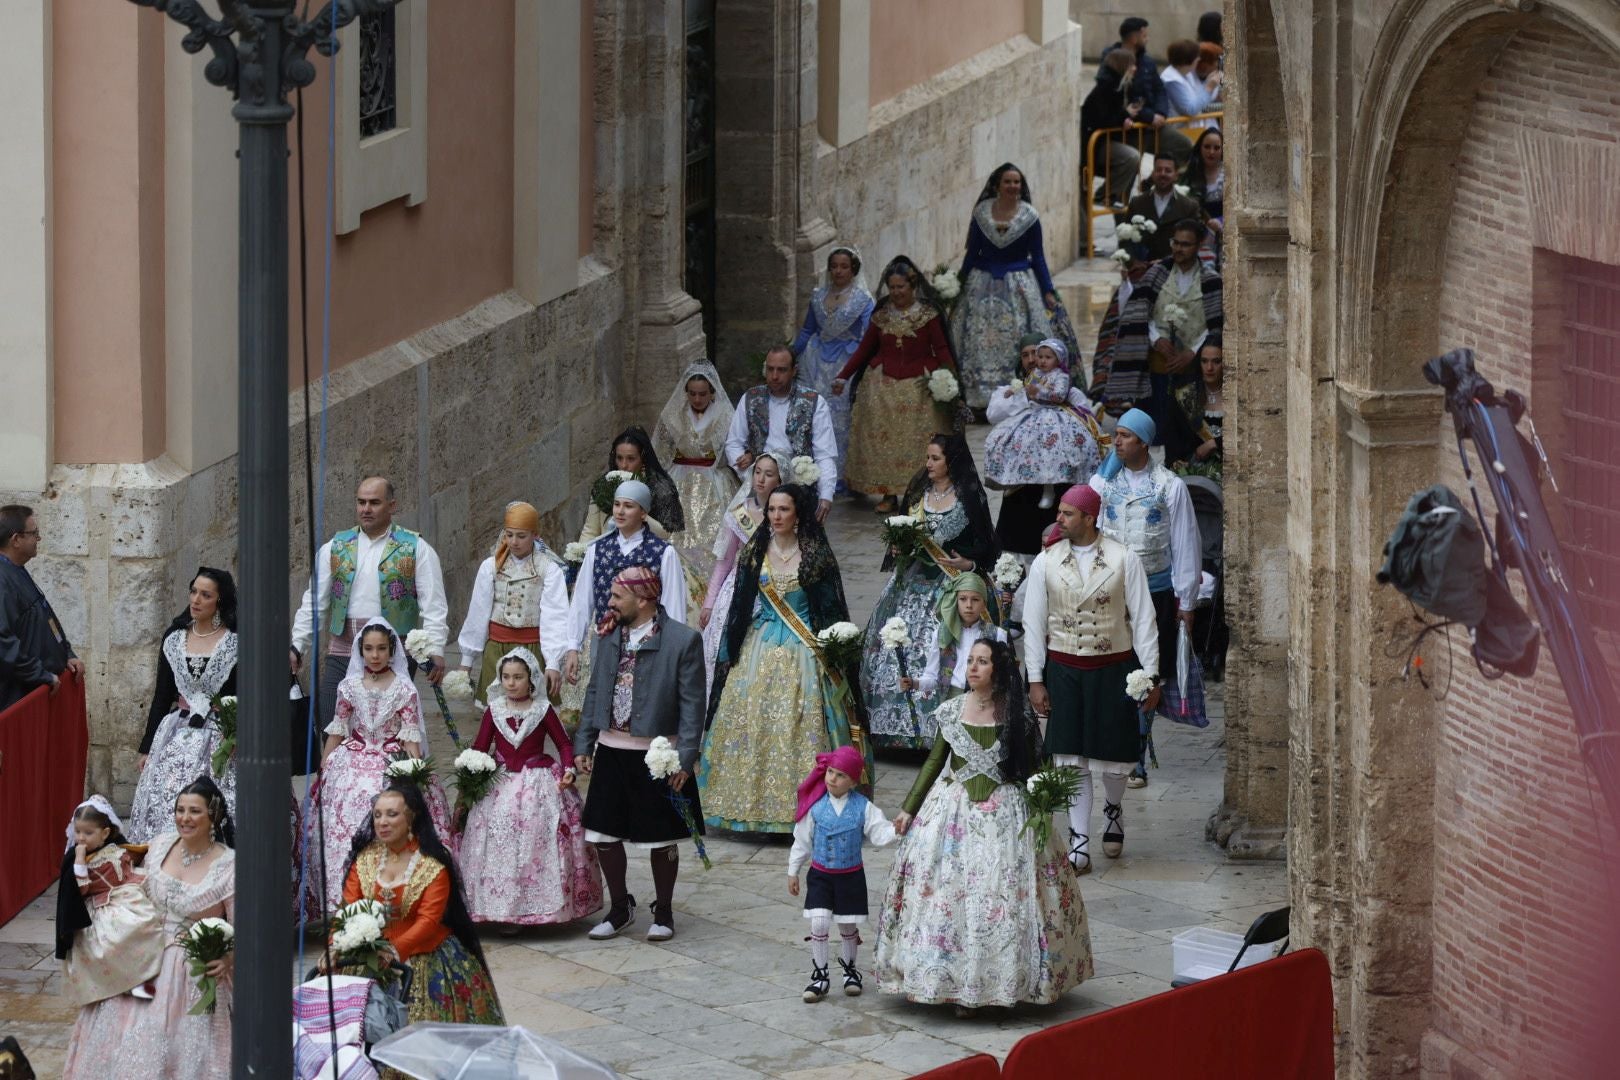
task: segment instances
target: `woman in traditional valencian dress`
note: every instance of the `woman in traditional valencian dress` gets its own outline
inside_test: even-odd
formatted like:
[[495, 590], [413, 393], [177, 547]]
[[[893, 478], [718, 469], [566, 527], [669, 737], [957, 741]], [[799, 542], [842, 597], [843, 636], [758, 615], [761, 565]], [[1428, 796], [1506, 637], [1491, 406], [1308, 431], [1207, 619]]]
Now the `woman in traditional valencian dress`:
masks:
[[721, 661], [730, 665], [700, 757], [698, 776], [707, 825], [735, 831], [790, 833], [796, 820], [796, 786], [815, 764], [817, 754], [844, 745], [855, 745], [869, 762], [862, 783], [871, 783], [870, 753], [851, 726], [847, 672], [829, 672], [814, 635], [849, 616], [839, 568], [816, 516], [817, 496], [814, 489], [794, 483], [777, 488], [767, 499], [767, 528], [757, 530], [740, 557]]
[[828, 255], [824, 279], [812, 292], [804, 322], [789, 348], [798, 361], [799, 381], [817, 392], [827, 401], [833, 422], [841, 489], [846, 486], [843, 479], [851, 421], [849, 396], [834, 396], [833, 384], [846, 362], [862, 341], [876, 303], [861, 276], [861, 257], [854, 247], [839, 244]]
[[[651, 494], [646, 524], [654, 535], [665, 541], [685, 529], [685, 517], [677, 485], [665, 470], [644, 428], [634, 425], [617, 435], [610, 446], [606, 473], [624, 472], [646, 484]], [[577, 543], [585, 547], [613, 529], [612, 498], [618, 483], [597, 481]]]
[[706, 582], [713, 568], [713, 551], [727, 506], [737, 488], [736, 476], [724, 462], [723, 447], [735, 411], [716, 368], [706, 360], [689, 365], [663, 409], [653, 433], [654, 449], [670, 461], [686, 527], [670, 537], [688, 571]]
[[[327, 728], [320, 779], [310, 797], [310, 810], [305, 822], [305, 842], [312, 853], [320, 847], [323, 823], [325, 840], [325, 911], [318, 892], [319, 875], [312, 872], [306, 881], [306, 911], [311, 920], [330, 914], [340, 902], [343, 868], [351, 840], [367, 821], [374, 797], [388, 784], [387, 767], [397, 759], [426, 757], [419, 696], [409, 676], [402, 643], [384, 618], [374, 617], [356, 634], [346, 677], [338, 686], [335, 718]], [[441, 835], [451, 837], [448, 799], [435, 780], [424, 788]], [[319, 867], [312, 854], [310, 868]]]
[[[378, 901], [388, 909], [384, 935], [396, 959], [413, 970], [408, 1014], [408, 1023], [504, 1024], [502, 1008], [468, 909], [457, 864], [437, 831], [421, 790], [411, 781], [395, 779], [376, 797], [371, 814], [355, 839], [344, 871], [342, 901], [346, 905], [362, 899]], [[321, 956], [322, 970], [335, 962], [342, 971], [343, 957]], [[383, 1076], [401, 1075], [385, 1070]]]
[[[468, 812], [459, 849], [470, 915], [477, 922], [501, 923], [511, 927], [563, 923], [592, 913], [602, 906], [602, 878], [594, 848], [586, 844], [581, 820], [582, 804], [574, 784], [574, 758], [571, 742], [542, 691], [545, 684], [539, 662], [527, 648], [510, 649], [497, 664], [497, 680], [486, 689], [487, 706], [473, 748], [496, 758], [502, 777]], [[548, 737], [556, 749], [557, 759], [544, 752]]]
[[[173, 621], [164, 634], [155, 690], [140, 751], [141, 774], [135, 793], [126, 834], [132, 842], [145, 843], [172, 827], [174, 800], [180, 790], [202, 776], [212, 776], [212, 757], [224, 738], [212, 705], [221, 696], [234, 695], [238, 644], [236, 632], [237, 596], [233, 577], [225, 571], [202, 566], [190, 584], [188, 609]], [[236, 771], [233, 756], [216, 779], [232, 812], [235, 806]]]
[[992, 173], [976, 202], [970, 222], [965, 255], [960, 272], [962, 291], [952, 316], [952, 335], [957, 347], [963, 393], [969, 406], [983, 410], [1003, 376], [1007, 357], [1016, 354], [1018, 338], [1030, 332], [1052, 337], [1051, 314], [1059, 305], [1045, 255], [1040, 221], [1023, 171], [1006, 162]]
[[1093, 974], [1089, 932], [1077, 877], [1052, 837], [1040, 851], [1025, 828], [1028, 817], [1022, 787], [1040, 765], [1041, 733], [1026, 701], [1014, 654], [1007, 645], [980, 640], [968, 654], [968, 693], [943, 703], [935, 713], [939, 735], [894, 824], [903, 835], [879, 915], [874, 969], [881, 991], [922, 1003], [953, 1003], [961, 1016], [983, 1006], [1010, 1007], [1022, 1001], [1047, 1005]]
[[715, 544], [716, 563], [708, 585], [698, 623], [703, 635], [708, 688], [712, 692], [715, 666], [724, 637], [734, 589], [738, 555], [765, 519], [764, 508], [770, 494], [781, 484], [785, 464], [768, 452], [762, 452], [752, 465], [747, 486], [739, 491], [729, 506]]
[[540, 514], [532, 504], [519, 501], [506, 506], [501, 533], [492, 556], [483, 561], [476, 575], [467, 615], [458, 637], [463, 670], [468, 673], [480, 705], [483, 689], [495, 681], [499, 659], [515, 645], [523, 645], [545, 657], [545, 676], [539, 687], [546, 696], [555, 697], [560, 691], [569, 602], [565, 565], [538, 536]]
[[223, 794], [206, 776], [188, 785], [172, 800], [169, 829], [153, 840], [146, 855], [144, 888], [162, 922], [163, 951], [160, 970], [151, 984], [153, 1000], [142, 1000], [126, 994], [106, 998], [80, 1010], [71, 1033], [63, 1073], [65, 1080], [106, 1080], [110, 1077], [157, 1078], [168, 1080], [223, 1080], [231, 1075], [231, 1034], [233, 954], [211, 964], [206, 973], [218, 980], [214, 1009], [192, 1016], [200, 994], [187, 955], [177, 939], [205, 917], [234, 923], [234, 831]]
[[936, 369], [956, 367], [942, 311], [925, 279], [909, 259], [900, 255], [884, 269], [883, 293], [863, 339], [833, 384], [833, 396], [854, 395], [846, 478], [850, 489], [880, 497], [878, 512], [892, 510], [895, 496], [904, 491], [912, 470], [914, 448], [934, 432], [951, 428], [951, 420], [929, 389], [929, 377]]
[[[948, 580], [964, 572], [990, 573], [997, 557], [987, 499], [964, 436], [936, 435], [927, 441], [924, 464], [907, 489], [903, 506], [907, 513], [925, 524], [930, 537], [917, 557], [898, 566], [892, 553], [885, 559], [884, 568], [894, 570], [869, 619], [859, 680], [873, 742], [878, 747], [923, 749], [933, 744], [932, 714], [937, 695], [903, 691], [901, 677], [917, 680], [928, 666], [929, 650], [938, 626], [938, 602]], [[899, 616], [907, 626], [910, 643], [898, 651], [884, 645], [879, 630], [889, 619]], [[990, 621], [1001, 618], [991, 599]]]

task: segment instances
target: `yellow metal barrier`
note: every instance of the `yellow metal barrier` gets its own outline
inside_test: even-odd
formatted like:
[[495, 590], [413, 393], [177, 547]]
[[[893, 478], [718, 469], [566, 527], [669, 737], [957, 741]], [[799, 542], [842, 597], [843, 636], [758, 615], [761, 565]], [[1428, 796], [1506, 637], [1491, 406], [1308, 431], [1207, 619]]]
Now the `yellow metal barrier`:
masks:
[[[1111, 204], [1098, 205], [1095, 201], [1095, 183], [1097, 176], [1095, 165], [1096, 151], [1100, 140], [1107, 140], [1116, 134], [1124, 135], [1128, 141], [1133, 136], [1138, 153], [1145, 153], [1147, 133], [1152, 132], [1153, 150], [1157, 154], [1160, 128], [1149, 125], [1133, 125], [1132, 129], [1116, 128], [1098, 129], [1092, 132], [1085, 147], [1082, 163], [1083, 197], [1088, 210], [1087, 216], [1085, 257], [1089, 258], [1094, 256], [1095, 222], [1098, 217], [1111, 215], [1115, 212]], [[1223, 119], [1223, 112], [1209, 112], [1190, 116], [1169, 117], [1163, 126], [1186, 131], [1202, 130], [1211, 119], [1218, 124]], [[1105, 153], [1102, 172], [1104, 197], [1111, 188], [1110, 164]]]

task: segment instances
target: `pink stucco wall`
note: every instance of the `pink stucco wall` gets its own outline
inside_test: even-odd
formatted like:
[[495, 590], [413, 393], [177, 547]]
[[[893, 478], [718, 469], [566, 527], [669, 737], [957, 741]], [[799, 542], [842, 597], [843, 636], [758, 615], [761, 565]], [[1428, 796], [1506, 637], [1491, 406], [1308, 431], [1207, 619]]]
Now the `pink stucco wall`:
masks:
[[874, 106], [978, 53], [1023, 32], [1025, 0], [875, 0], [871, 5], [869, 101]]

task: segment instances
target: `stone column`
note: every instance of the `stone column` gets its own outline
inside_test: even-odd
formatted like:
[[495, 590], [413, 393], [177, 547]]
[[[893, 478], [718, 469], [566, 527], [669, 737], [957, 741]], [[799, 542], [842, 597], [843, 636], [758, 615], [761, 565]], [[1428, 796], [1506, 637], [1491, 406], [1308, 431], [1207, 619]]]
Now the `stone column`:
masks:
[[634, 377], [624, 388], [623, 409], [635, 418], [656, 416], [681, 368], [706, 354], [700, 306], [682, 287], [684, 262], [683, 201], [684, 165], [684, 19], [680, 0], [651, 0], [626, 6], [623, 17], [632, 22], [636, 38], [622, 60], [640, 64], [623, 77], [639, 80], [628, 134], [633, 165], [639, 230], [628, 239], [636, 248], [637, 270], [633, 295], [637, 300], [638, 341], [633, 364]]
[[0, 491], [39, 492], [46, 487], [52, 460], [52, 260], [51, 205], [53, 148], [51, 95], [52, 61], [52, 3], [6, 5], [0, 12], [0, 42], [4, 42], [4, 63], [0, 63], [7, 108], [0, 123], [0, 174], [6, 196], [0, 234], [7, 237], [8, 258], [0, 262], [0, 289], [8, 299], [0, 329], [0, 368], [6, 372], [6, 393], [0, 401]]

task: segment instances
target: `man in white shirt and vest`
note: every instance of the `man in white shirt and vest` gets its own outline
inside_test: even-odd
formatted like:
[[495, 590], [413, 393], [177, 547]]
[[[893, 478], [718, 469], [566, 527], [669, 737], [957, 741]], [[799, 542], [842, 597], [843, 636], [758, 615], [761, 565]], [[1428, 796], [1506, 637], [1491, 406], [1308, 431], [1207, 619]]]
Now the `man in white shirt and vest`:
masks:
[[448, 609], [439, 557], [422, 536], [392, 522], [397, 507], [393, 483], [382, 476], [363, 479], [356, 491], [357, 527], [338, 532], [317, 554], [318, 596], [307, 586], [294, 621], [290, 656], [292, 673], [296, 675], [313, 639], [317, 620], [329, 636], [326, 654], [319, 676], [321, 721], [323, 728], [334, 716], [336, 691], [347, 670], [355, 632], [372, 618], [383, 617], [403, 640], [412, 630], [425, 629], [432, 643], [430, 681], [439, 684], [445, 673], [443, 652], [448, 635]]
[[[1045, 748], [1056, 764], [1078, 769], [1081, 787], [1069, 810], [1069, 860], [1079, 874], [1090, 872], [1089, 831], [1093, 800], [1093, 765], [1100, 771], [1105, 792], [1103, 853], [1117, 859], [1124, 845], [1122, 797], [1139, 745], [1138, 705], [1127, 694], [1127, 677], [1139, 668], [1156, 677], [1160, 660], [1152, 601], [1141, 560], [1128, 547], [1099, 533], [1097, 526], [1102, 500], [1093, 488], [1077, 484], [1062, 495], [1056, 517], [1063, 536], [1036, 557], [1029, 570], [1024, 605], [1024, 656], [1031, 706], [1047, 718]], [[1156, 684], [1139, 708], [1149, 711], [1157, 706], [1160, 692]]]
[[[819, 468], [817, 520], [824, 522], [839, 481], [836, 438], [829, 405], [815, 390], [796, 385], [797, 361], [786, 345], [777, 345], [767, 353], [764, 365], [765, 384], [745, 391], [735, 411], [726, 437], [725, 452], [727, 461], [747, 483], [746, 473], [760, 453], [769, 452], [785, 463], [799, 457], [811, 457]], [[782, 483], [793, 482], [793, 478], [785, 468]]]
[[[1098, 524], [1103, 535], [1128, 547], [1138, 556], [1146, 573], [1156, 615], [1159, 655], [1166, 679], [1175, 677], [1177, 637], [1183, 623], [1190, 633], [1201, 575], [1201, 539], [1191, 502], [1183, 480], [1151, 458], [1150, 448], [1156, 433], [1154, 421], [1142, 409], [1131, 409], [1118, 420], [1111, 455], [1089, 482], [1102, 498]], [[1138, 763], [1128, 785], [1134, 788], [1146, 786], [1146, 765], [1151, 746], [1152, 711], [1145, 716]]]

